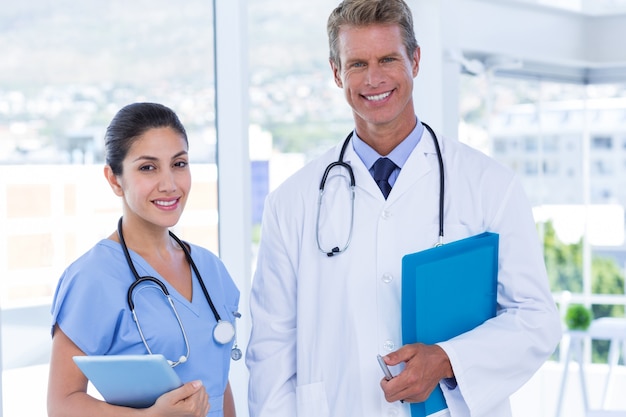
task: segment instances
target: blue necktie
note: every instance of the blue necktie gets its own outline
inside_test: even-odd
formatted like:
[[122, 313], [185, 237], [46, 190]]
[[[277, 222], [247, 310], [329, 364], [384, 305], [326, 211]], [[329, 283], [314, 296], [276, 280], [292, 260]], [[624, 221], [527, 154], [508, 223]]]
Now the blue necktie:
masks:
[[397, 168], [396, 164], [387, 158], [380, 158], [374, 163], [373, 168], [374, 172], [373, 177], [376, 182], [384, 195], [386, 200], [392, 188], [388, 181], [390, 174]]

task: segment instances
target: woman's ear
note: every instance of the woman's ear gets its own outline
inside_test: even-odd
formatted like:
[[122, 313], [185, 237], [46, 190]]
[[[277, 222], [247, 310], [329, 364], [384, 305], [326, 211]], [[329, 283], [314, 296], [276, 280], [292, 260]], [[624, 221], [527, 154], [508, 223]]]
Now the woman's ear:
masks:
[[113, 191], [116, 195], [122, 197], [124, 194], [123, 189], [120, 183], [118, 177], [114, 173], [110, 165], [105, 165], [104, 169], [104, 173], [105, 177]]

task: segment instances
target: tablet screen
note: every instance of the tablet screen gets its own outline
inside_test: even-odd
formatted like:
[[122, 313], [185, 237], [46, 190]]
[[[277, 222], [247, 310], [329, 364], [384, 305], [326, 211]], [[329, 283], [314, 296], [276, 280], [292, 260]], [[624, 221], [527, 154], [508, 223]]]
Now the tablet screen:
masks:
[[157, 398], [164, 393], [180, 387], [182, 383], [176, 372], [172, 369], [163, 355], [155, 354], [151, 355], [108, 355], [74, 356], [73, 358], [76, 364], [108, 403], [136, 408], [145, 408], [153, 405]]

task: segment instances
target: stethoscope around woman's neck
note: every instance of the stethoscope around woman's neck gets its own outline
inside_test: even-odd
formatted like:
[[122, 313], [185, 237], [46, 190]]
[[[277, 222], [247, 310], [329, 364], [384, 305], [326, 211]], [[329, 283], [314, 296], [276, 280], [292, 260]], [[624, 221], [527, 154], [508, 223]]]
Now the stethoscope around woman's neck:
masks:
[[[186, 353], [180, 356], [177, 361], [167, 360], [172, 367], [187, 361], [190, 354], [190, 347], [186, 332], [176, 308], [167, 288], [161, 280], [151, 276], [140, 276], [137, 271], [132, 260], [123, 235], [122, 218], [118, 220], [118, 236], [126, 259], [130, 269], [136, 280], [129, 287], [127, 294], [127, 302], [143, 343], [149, 354], [153, 353], [147, 342], [135, 311], [135, 305], [133, 299], [134, 290], [141, 284], [146, 282], [150, 282], [157, 285], [166, 298], [175, 316], [180, 328], [185, 343]], [[173, 233], [169, 230], [169, 236], [174, 239], [184, 252], [186, 259], [193, 270], [198, 280], [202, 290], [216, 321], [213, 331], [213, 339], [219, 344], [225, 345], [231, 342], [236, 336], [236, 331], [234, 326], [230, 321], [222, 320], [210, 296], [205, 284], [195, 263], [186, 245]], [[242, 353], [235, 342], [230, 354], [233, 360], [238, 360], [242, 357]], [[237, 316], [239, 312], [232, 312]]]
[[[356, 182], [353, 170], [350, 164], [344, 161], [344, 156], [354, 132], [352, 131], [348, 135], [344, 141], [337, 161], [330, 163], [326, 168], [322, 177], [319, 188], [318, 203], [316, 225], [316, 236], [318, 249], [329, 257], [343, 253], [348, 247], [351, 241], [354, 222], [354, 206]], [[325, 185], [328, 177], [332, 169], [337, 167], [343, 167], [347, 171], [350, 178], [349, 183], [351, 194], [351, 213], [350, 228], [347, 241], [343, 247], [336, 246], [329, 250], [322, 248], [320, 240], [320, 214]], [[439, 246], [443, 245], [444, 229], [444, 168], [442, 155], [436, 134], [428, 124], [421, 122], [424, 127], [428, 130], [433, 140], [435, 146], [438, 159], [440, 180], [439, 201], [439, 233], [438, 240], [435, 246]]]

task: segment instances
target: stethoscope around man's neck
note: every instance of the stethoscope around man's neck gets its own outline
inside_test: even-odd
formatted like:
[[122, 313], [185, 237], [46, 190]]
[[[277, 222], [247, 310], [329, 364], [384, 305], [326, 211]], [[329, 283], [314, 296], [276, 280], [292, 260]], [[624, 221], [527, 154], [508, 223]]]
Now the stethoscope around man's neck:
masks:
[[[338, 160], [329, 164], [326, 168], [322, 177], [319, 188], [318, 203], [316, 225], [316, 236], [318, 249], [329, 257], [342, 253], [349, 247], [352, 237], [354, 222], [354, 216], [355, 194], [356, 183], [354, 173], [351, 165], [343, 160], [346, 150], [354, 132], [352, 131], [347, 136], [342, 146]], [[350, 178], [349, 184], [350, 188], [351, 208], [351, 213], [350, 228], [347, 240], [343, 247], [336, 246], [329, 250], [322, 248], [320, 240], [320, 226], [319, 228], [321, 207], [327, 179], [332, 169], [337, 167], [342, 167], [346, 169]], [[439, 203], [439, 235], [438, 240], [435, 246], [439, 246], [443, 245], [444, 229], [444, 168], [442, 155], [436, 134], [428, 124], [421, 122], [424, 127], [428, 130], [433, 140], [435, 146], [438, 159], [440, 180]]]
[[[177, 361], [168, 360], [169, 364], [173, 367], [185, 362], [188, 360], [190, 353], [190, 346], [186, 332], [176, 308], [167, 288], [161, 280], [151, 276], [140, 276], [137, 271], [132, 260], [123, 235], [122, 218], [118, 220], [118, 236], [129, 267], [135, 278], [135, 281], [130, 286], [127, 292], [127, 302], [130, 309], [142, 341], [149, 354], [153, 353], [147, 342], [135, 311], [135, 305], [133, 299], [133, 294], [138, 285], [147, 282], [155, 283], [160, 289], [166, 298], [175, 316], [179, 326], [185, 343], [186, 353], [180, 356]], [[173, 238], [183, 251], [187, 260], [194, 272], [198, 280], [202, 290], [216, 321], [213, 331], [213, 339], [219, 344], [224, 345], [229, 343], [235, 338], [236, 332], [234, 325], [229, 321], [221, 319], [220, 315], [215, 307], [197, 267], [186, 245], [173, 233], [169, 230], [169, 236]], [[238, 360], [242, 357], [242, 353], [235, 342], [230, 354], [233, 360]], [[238, 316], [239, 312], [233, 312], [234, 316]]]

